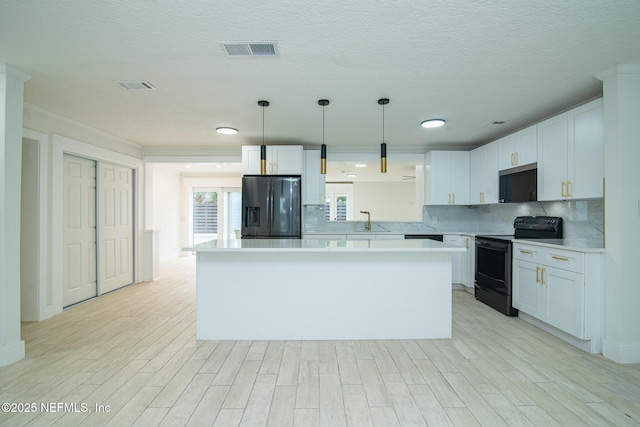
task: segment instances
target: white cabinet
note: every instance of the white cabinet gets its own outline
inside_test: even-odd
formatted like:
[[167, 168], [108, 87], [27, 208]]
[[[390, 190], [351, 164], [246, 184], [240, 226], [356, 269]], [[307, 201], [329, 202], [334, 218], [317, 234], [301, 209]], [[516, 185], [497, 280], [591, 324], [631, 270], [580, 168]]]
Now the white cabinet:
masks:
[[469, 289], [473, 290], [474, 286], [475, 272], [475, 238], [471, 236], [461, 236], [461, 244], [466, 247], [467, 251], [461, 253], [461, 259], [460, 282], [463, 285], [469, 290]]
[[602, 100], [598, 99], [547, 120], [538, 125], [538, 200], [559, 200], [576, 198], [580, 199], [602, 197], [604, 169], [603, 120]]
[[[266, 146], [266, 173], [270, 175], [302, 175], [303, 171], [303, 146], [286, 146]], [[260, 174], [260, 146], [242, 146], [242, 169], [243, 175], [255, 175]]]
[[474, 285], [475, 265], [475, 241], [474, 237], [465, 235], [443, 235], [443, 242], [449, 244], [466, 248], [466, 252], [452, 252], [452, 282], [464, 285], [467, 288], [473, 289]]
[[325, 205], [325, 175], [320, 173], [320, 150], [304, 150], [304, 168], [302, 177], [303, 189], [302, 200], [303, 198], [303, 205]]
[[470, 153], [470, 204], [475, 204], [498, 203], [499, 191], [498, 152], [498, 146], [497, 141], [474, 149]]
[[[452, 283], [461, 283], [462, 257], [462, 252], [452, 252], [451, 255], [452, 263]], [[462, 246], [462, 236], [456, 235], [444, 235], [443, 238], [443, 243], [458, 246]]]
[[469, 152], [457, 151], [431, 151], [425, 155], [425, 204], [430, 205], [438, 205], [455, 204], [464, 205], [469, 204], [469, 186], [470, 182], [469, 167]]
[[592, 341], [584, 349], [593, 352], [599, 352], [601, 348], [602, 333], [603, 253], [586, 253], [570, 250], [552, 248], [518, 243], [513, 244], [513, 306], [528, 315], [580, 340]]
[[498, 170], [503, 170], [515, 167], [534, 163], [538, 161], [537, 144], [537, 127], [534, 125], [507, 136], [497, 141], [498, 147]]

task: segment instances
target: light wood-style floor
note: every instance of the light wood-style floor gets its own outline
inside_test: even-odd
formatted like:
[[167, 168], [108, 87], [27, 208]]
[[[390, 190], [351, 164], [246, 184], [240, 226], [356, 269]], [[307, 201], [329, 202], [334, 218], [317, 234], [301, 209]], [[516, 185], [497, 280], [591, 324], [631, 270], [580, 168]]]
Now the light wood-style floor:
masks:
[[[29, 425], [125, 425], [306, 426], [566, 426], [636, 426], [640, 424], [640, 365], [618, 365], [599, 356], [588, 355], [515, 318], [509, 318], [485, 306], [463, 291], [454, 291], [453, 340], [396, 341], [277, 341], [199, 342], [195, 340], [195, 259], [183, 258], [164, 266], [160, 281], [135, 285], [69, 309], [47, 321], [23, 324], [23, 338], [28, 346], [26, 359], [0, 370], [0, 402], [37, 403], [37, 412], [16, 414], [0, 412], [0, 425], [16, 426]], [[76, 404], [78, 411], [95, 409], [95, 405], [109, 405], [110, 411], [94, 412], [42, 412], [40, 402]]]

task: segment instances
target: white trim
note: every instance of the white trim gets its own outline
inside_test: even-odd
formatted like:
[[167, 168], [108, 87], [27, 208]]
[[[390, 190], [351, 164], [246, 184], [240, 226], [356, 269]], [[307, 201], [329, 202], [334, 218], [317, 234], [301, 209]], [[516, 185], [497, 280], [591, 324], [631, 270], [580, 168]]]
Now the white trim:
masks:
[[39, 197], [38, 204], [40, 208], [39, 222], [38, 251], [36, 254], [38, 267], [37, 268], [37, 320], [43, 320], [50, 317], [55, 314], [52, 298], [53, 292], [50, 271], [49, 245], [51, 230], [51, 217], [49, 213], [50, 206], [49, 202], [50, 186], [49, 174], [50, 166], [49, 157], [50, 153], [49, 146], [49, 139], [48, 135], [28, 129], [23, 129], [23, 138], [29, 139], [36, 142], [38, 146], [38, 179]]
[[63, 272], [62, 268], [63, 256], [63, 229], [60, 225], [63, 220], [63, 154], [70, 154], [93, 160], [106, 162], [133, 169], [134, 175], [134, 283], [139, 282], [143, 276], [142, 262], [143, 258], [143, 252], [142, 237], [144, 229], [144, 222], [142, 201], [144, 192], [143, 163], [141, 159], [115, 152], [53, 133], [52, 137], [51, 162], [51, 265], [51, 273], [53, 293], [53, 305], [55, 314], [61, 312], [63, 307], [62, 297], [63, 291]]
[[640, 345], [636, 344], [619, 344], [605, 339], [603, 342], [603, 356], [617, 363], [624, 364], [635, 364], [640, 363]]

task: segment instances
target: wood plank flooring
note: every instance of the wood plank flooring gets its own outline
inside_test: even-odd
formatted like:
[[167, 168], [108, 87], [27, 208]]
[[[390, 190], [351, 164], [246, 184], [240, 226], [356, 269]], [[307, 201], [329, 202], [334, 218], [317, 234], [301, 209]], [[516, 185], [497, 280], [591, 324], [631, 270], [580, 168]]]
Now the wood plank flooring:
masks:
[[[195, 259], [182, 258], [162, 266], [162, 280], [131, 286], [69, 309], [47, 321], [23, 324], [22, 332], [27, 348], [27, 358], [11, 366], [0, 368], [0, 401], [19, 404], [34, 403], [36, 411], [19, 413], [0, 412], [0, 425], [15, 426], [31, 425], [196, 426], [486, 426], [640, 426], [640, 365], [618, 365], [599, 356], [586, 354], [515, 318], [509, 318], [481, 304], [464, 291], [454, 291], [453, 340], [351, 341], [195, 341]], [[76, 404], [46, 412], [40, 404]], [[97, 404], [110, 410], [95, 411]]]

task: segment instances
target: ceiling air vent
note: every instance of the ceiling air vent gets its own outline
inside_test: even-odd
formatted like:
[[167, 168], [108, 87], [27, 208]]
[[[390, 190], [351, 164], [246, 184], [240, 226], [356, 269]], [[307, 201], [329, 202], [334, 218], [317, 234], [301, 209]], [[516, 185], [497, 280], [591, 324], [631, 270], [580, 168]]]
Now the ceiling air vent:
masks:
[[125, 81], [118, 81], [117, 83], [123, 88], [129, 90], [157, 90], [151, 83], [147, 81], [131, 80]]
[[272, 57], [279, 56], [279, 54], [276, 42], [270, 41], [261, 41], [245, 42], [240, 41], [236, 42], [220, 42], [221, 45], [227, 57]]
[[507, 122], [505, 121], [497, 120], [488, 123], [484, 126], [487, 128], [498, 127], [505, 124]]

